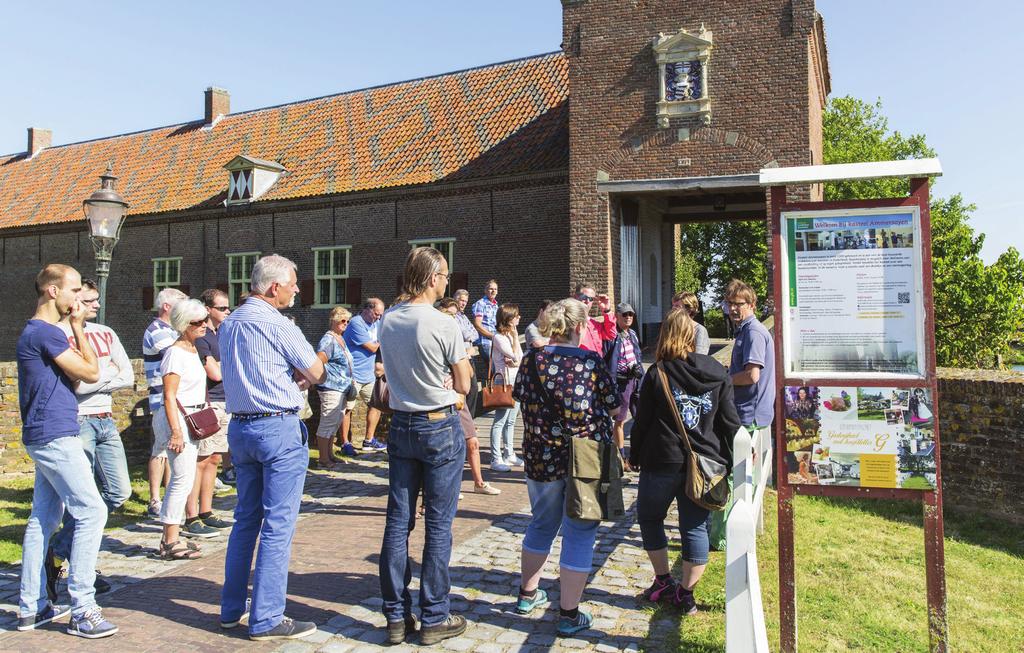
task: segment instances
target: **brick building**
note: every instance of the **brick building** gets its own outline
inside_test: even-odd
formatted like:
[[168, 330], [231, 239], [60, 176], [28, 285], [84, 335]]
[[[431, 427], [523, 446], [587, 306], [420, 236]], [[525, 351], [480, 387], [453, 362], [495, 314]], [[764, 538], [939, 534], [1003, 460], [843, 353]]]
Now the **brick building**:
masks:
[[33, 276], [44, 263], [65, 261], [91, 276], [94, 263], [81, 205], [110, 161], [120, 178], [117, 188], [131, 206], [114, 258], [107, 299], [108, 323], [120, 333], [131, 355], [137, 355], [155, 291], [173, 285], [194, 295], [216, 285], [238, 296], [259, 253], [277, 252], [297, 261], [303, 293], [294, 314], [311, 339], [325, 328], [328, 307], [376, 295], [390, 301], [410, 245], [434, 244], [448, 255], [455, 287], [468, 286], [475, 300], [490, 277], [501, 280], [501, 300], [520, 302], [527, 317], [542, 297], [561, 297], [581, 278], [635, 305], [645, 326], [659, 323], [672, 293], [673, 225], [689, 220], [765, 218], [765, 197], [755, 175], [761, 167], [821, 164], [821, 112], [830, 87], [823, 27], [812, 0], [563, 0], [562, 51], [442, 75], [233, 114], [226, 90], [207, 89], [202, 120], [62, 146], [52, 146], [49, 131], [29, 128], [27, 152], [0, 157], [0, 270], [9, 294], [0, 322], [0, 359], [11, 359], [17, 335], [34, 305]]

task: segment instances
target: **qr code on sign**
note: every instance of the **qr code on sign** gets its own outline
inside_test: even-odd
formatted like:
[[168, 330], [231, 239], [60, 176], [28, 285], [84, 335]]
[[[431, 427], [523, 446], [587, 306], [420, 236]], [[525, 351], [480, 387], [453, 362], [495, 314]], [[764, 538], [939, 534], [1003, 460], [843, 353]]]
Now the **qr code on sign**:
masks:
[[898, 295], [898, 304], [910, 304], [910, 292], [899, 292]]

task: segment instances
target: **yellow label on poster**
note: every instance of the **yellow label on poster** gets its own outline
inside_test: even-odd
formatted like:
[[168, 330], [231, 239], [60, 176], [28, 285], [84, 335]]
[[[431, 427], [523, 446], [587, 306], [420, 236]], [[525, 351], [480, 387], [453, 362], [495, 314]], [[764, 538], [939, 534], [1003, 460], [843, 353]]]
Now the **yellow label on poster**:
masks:
[[864, 487], [876, 487], [893, 488], [897, 487], [896, 468], [897, 456], [889, 454], [860, 454], [860, 485]]

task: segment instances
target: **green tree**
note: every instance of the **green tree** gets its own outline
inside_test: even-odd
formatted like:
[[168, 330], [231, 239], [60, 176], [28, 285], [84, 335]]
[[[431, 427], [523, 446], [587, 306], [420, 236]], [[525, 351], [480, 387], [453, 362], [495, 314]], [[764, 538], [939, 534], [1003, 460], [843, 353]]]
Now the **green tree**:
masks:
[[767, 234], [766, 223], [762, 220], [746, 221], [708, 222], [683, 224], [681, 229], [680, 254], [677, 266], [676, 288], [680, 290], [690, 290], [699, 295], [720, 299], [725, 286], [733, 278], [743, 279], [754, 289], [759, 298], [763, 298], [767, 290]]
[[[969, 367], [992, 366], [999, 355], [1009, 354], [1011, 342], [1024, 325], [1024, 264], [1016, 249], [1010, 247], [991, 265], [985, 265], [980, 256], [985, 235], [975, 233], [969, 222], [974, 205], [966, 203], [959, 193], [947, 199], [935, 198], [931, 201], [933, 282], [934, 286], [937, 360], [939, 365]], [[873, 105], [847, 96], [831, 99], [823, 118], [823, 156], [826, 164], [922, 158], [936, 156], [922, 135], [904, 136], [898, 132], [890, 132], [879, 100]], [[827, 184], [824, 190], [825, 200], [837, 200], [905, 196], [909, 191], [908, 180], [901, 179], [851, 181]]]

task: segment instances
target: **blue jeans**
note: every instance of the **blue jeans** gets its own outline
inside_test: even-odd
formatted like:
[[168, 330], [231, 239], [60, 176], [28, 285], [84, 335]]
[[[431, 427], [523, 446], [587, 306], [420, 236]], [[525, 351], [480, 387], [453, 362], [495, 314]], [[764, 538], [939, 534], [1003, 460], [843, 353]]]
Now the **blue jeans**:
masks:
[[395, 412], [392, 416], [388, 439], [389, 469], [389, 493], [386, 521], [379, 565], [379, 573], [383, 603], [383, 613], [389, 622], [400, 621], [412, 612], [412, 600], [409, 588], [412, 576], [412, 562], [408, 553], [408, 537], [415, 525], [415, 505], [422, 486], [424, 497], [426, 527], [422, 560], [419, 599], [422, 623], [426, 626], [438, 625], [448, 618], [450, 610], [450, 583], [449, 568], [452, 546], [452, 524], [456, 510], [466, 452], [465, 439], [457, 410], [446, 408], [433, 413]]
[[675, 498], [678, 508], [683, 560], [698, 565], [707, 564], [709, 551], [708, 520], [710, 511], [697, 506], [686, 496], [684, 483], [686, 479], [686, 472], [673, 473], [649, 472], [641, 470], [637, 500], [637, 516], [645, 551], [662, 550], [668, 546], [664, 525], [668, 509]]
[[[123, 505], [131, 495], [132, 491], [124, 447], [114, 420], [108, 417], [102, 418], [79, 416], [78, 421], [80, 428], [79, 437], [82, 441], [83, 448], [91, 466], [102, 498], [107, 508], [111, 512]], [[70, 555], [75, 527], [75, 520], [69, 511], [65, 508], [62, 527], [53, 538], [52, 544], [55, 556], [66, 560]]]
[[221, 620], [235, 621], [244, 613], [249, 574], [257, 538], [259, 545], [254, 574], [249, 629], [250, 634], [260, 634], [273, 629], [283, 620], [286, 602], [288, 570], [292, 542], [303, 491], [308, 461], [307, 435], [297, 415], [291, 414], [252, 420], [232, 419], [229, 425], [228, 440], [236, 473], [237, 501], [234, 517], [236, 522], [229, 536], [225, 562], [225, 577], [221, 601]]
[[491, 461], [507, 460], [514, 455], [514, 432], [516, 421], [519, 411], [518, 401], [512, 408], [496, 408], [490, 432]]
[[93, 479], [92, 466], [84, 451], [81, 438], [74, 435], [56, 439], [42, 445], [26, 445], [26, 449], [35, 464], [35, 481], [31, 511], [24, 534], [19, 612], [21, 616], [33, 615], [44, 609], [48, 601], [44, 581], [44, 557], [50, 535], [56, 530], [66, 506], [75, 519], [76, 527], [70, 549], [68, 589], [72, 603], [72, 611], [75, 616], [83, 614], [95, 606], [95, 566], [107, 515], [106, 508]]
[[565, 512], [566, 478], [548, 482], [537, 481], [527, 478], [527, 487], [530, 500], [532, 517], [525, 534], [523, 542], [523, 549], [532, 553], [548, 555], [555, 537], [561, 529], [562, 539], [560, 566], [570, 571], [589, 573], [593, 563], [594, 547], [599, 521], [571, 519]]

